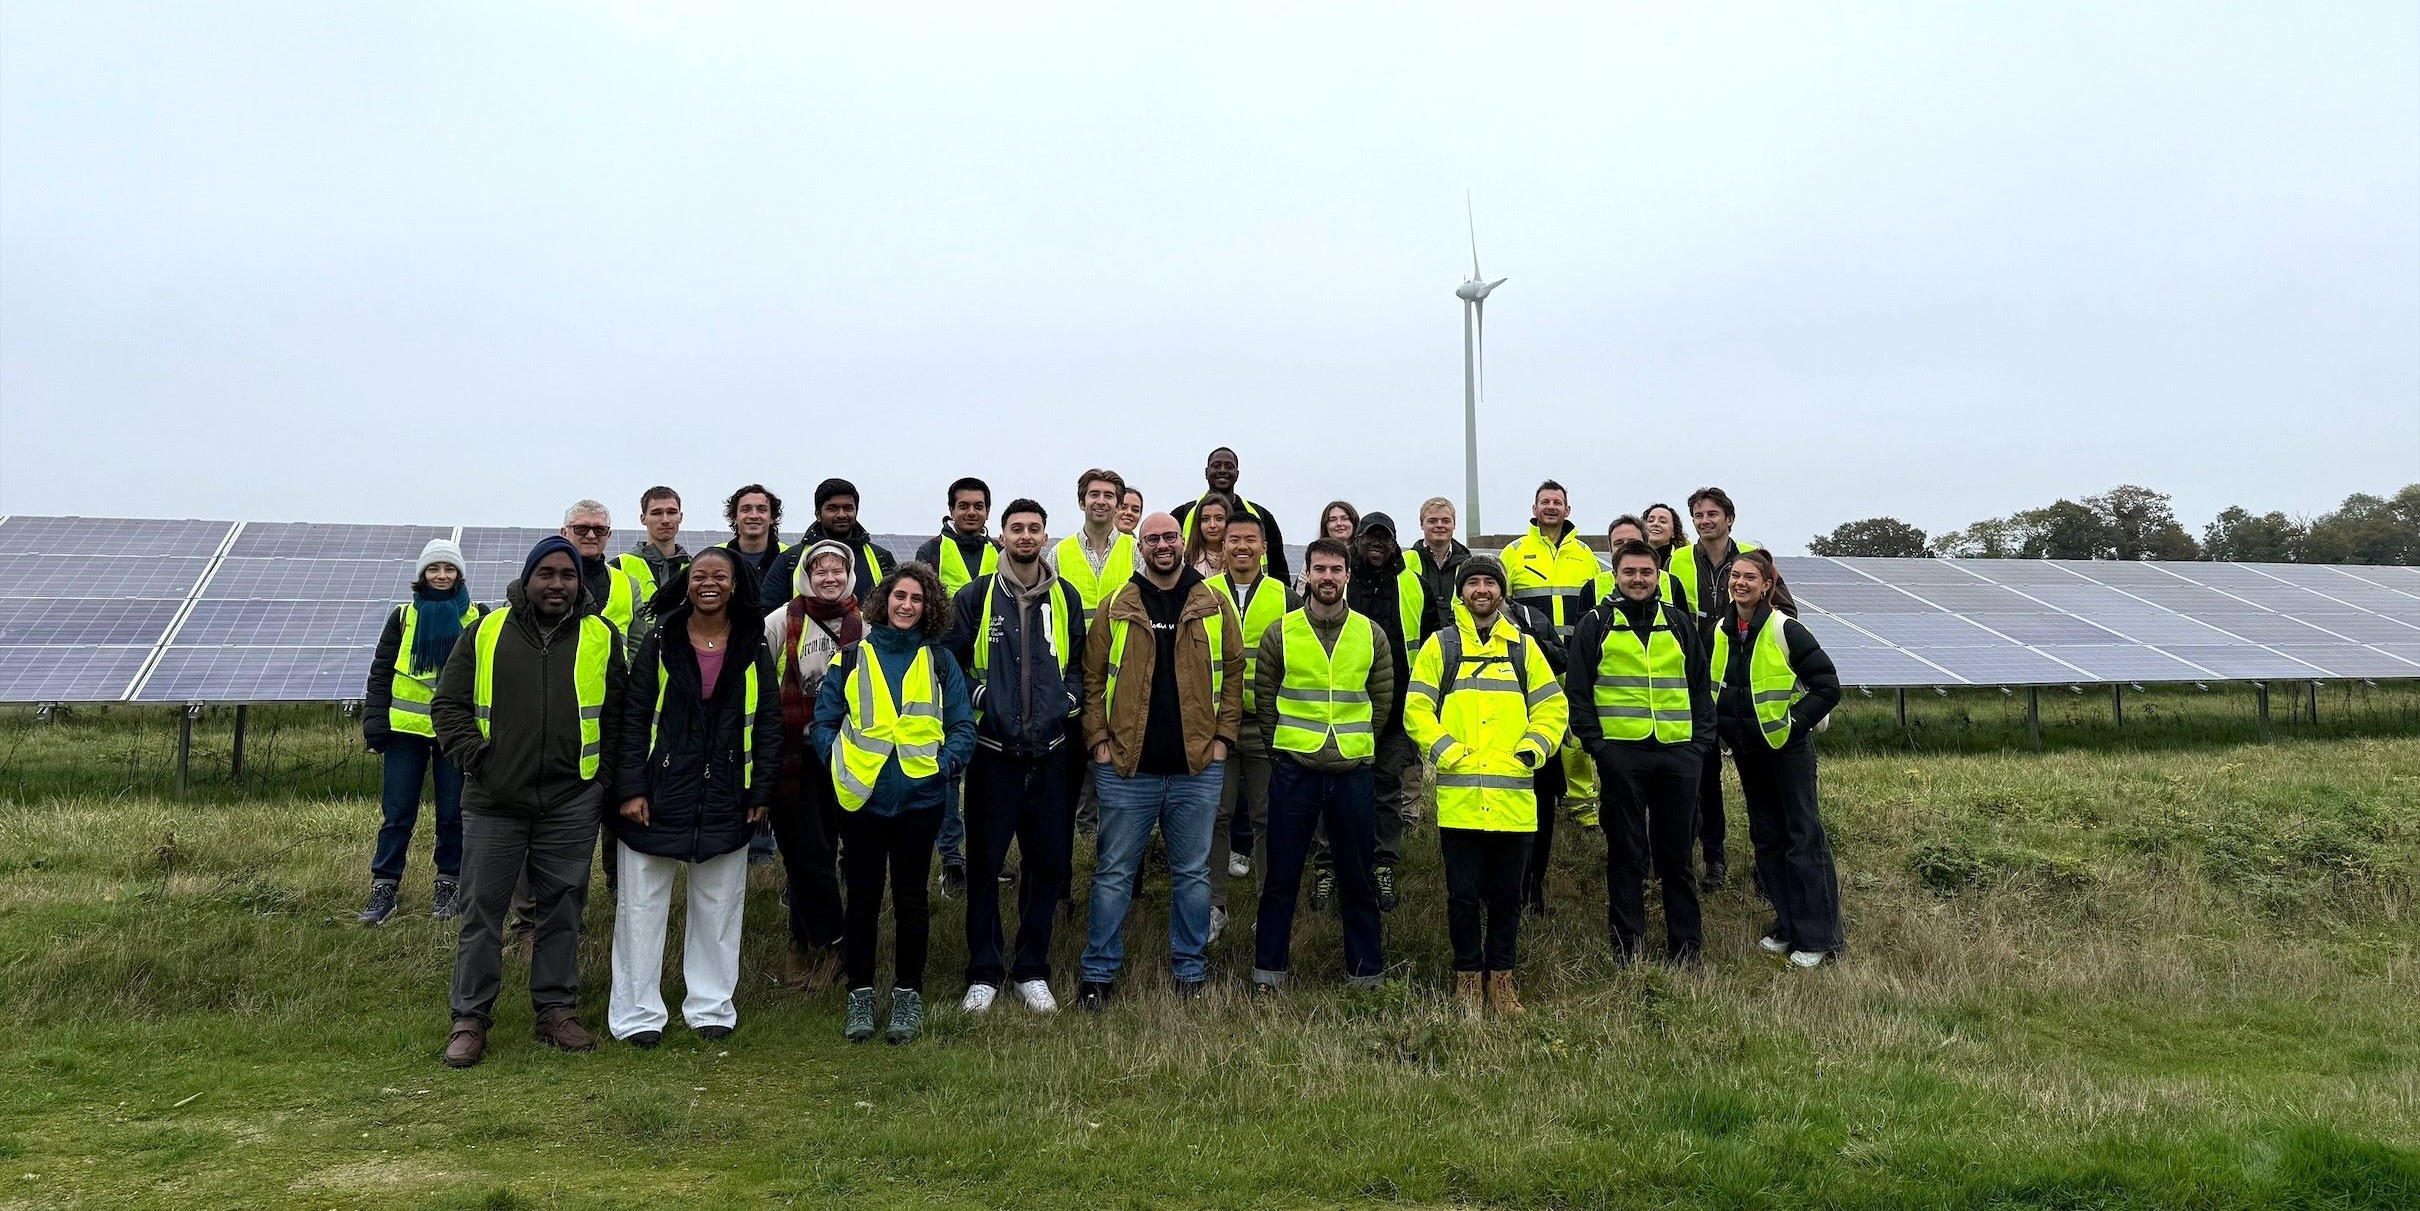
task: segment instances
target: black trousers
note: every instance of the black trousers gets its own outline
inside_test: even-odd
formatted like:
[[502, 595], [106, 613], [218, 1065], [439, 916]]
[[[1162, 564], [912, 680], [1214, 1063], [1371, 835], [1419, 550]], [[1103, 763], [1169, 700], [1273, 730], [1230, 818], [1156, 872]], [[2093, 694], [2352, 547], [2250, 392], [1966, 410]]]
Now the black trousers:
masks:
[[922, 992], [929, 943], [930, 921], [928, 884], [932, 859], [944, 812], [938, 805], [885, 817], [864, 810], [842, 813], [840, 831], [843, 842], [841, 867], [846, 886], [845, 966], [849, 988], [873, 988], [885, 878], [889, 878], [895, 922], [894, 987]]
[[[968, 876], [965, 922], [968, 984], [1000, 985], [1004, 980], [1050, 979], [1049, 953], [1058, 902], [1064, 894], [1072, 860], [1074, 800], [1070, 793], [1069, 766], [1064, 750], [1035, 755], [1014, 755], [979, 746], [967, 773], [963, 809]], [[1012, 962], [1004, 967], [999, 875], [1012, 840], [1021, 852], [1017, 892], [1019, 919]]]
[[1567, 787], [1567, 778], [1558, 752], [1549, 754], [1547, 761], [1535, 772], [1534, 785], [1537, 808], [1537, 825], [1520, 884], [1521, 905], [1543, 913], [1545, 902], [1544, 886], [1550, 864], [1556, 824]]
[[604, 793], [602, 784], [591, 784], [572, 800], [537, 816], [465, 810], [461, 892], [463, 899], [451, 996], [452, 1016], [490, 1022], [503, 977], [502, 932], [517, 886], [525, 881], [531, 895], [534, 932], [529, 984], [533, 1006], [541, 1014], [552, 1009], [573, 1009], [578, 995], [578, 941]]
[[846, 926], [837, 863], [840, 809], [826, 770], [811, 762], [802, 779], [801, 793], [795, 796], [776, 794], [767, 814], [785, 872], [789, 893], [789, 927], [791, 943], [801, 951], [840, 946]]
[[1777, 915], [1771, 934], [1791, 944], [1793, 949], [1828, 953], [1841, 949], [1844, 941], [1835, 862], [1818, 809], [1816, 756], [1812, 745], [1801, 737], [1777, 752], [1758, 739], [1733, 746], [1759, 879]]
[[1709, 743], [1703, 758], [1697, 793], [1697, 820], [1696, 833], [1700, 841], [1705, 862], [1709, 865], [1726, 862], [1727, 823], [1725, 819], [1721, 773], [1721, 745]]
[[1354, 978], [1375, 979], [1383, 972], [1382, 919], [1374, 876], [1378, 814], [1397, 812], [1393, 805], [1378, 806], [1375, 771], [1368, 765], [1340, 773], [1306, 769], [1292, 755], [1280, 753], [1274, 757], [1269, 796], [1267, 864], [1262, 879], [1255, 928], [1255, 983], [1282, 984], [1290, 965], [1290, 945], [1304, 863], [1316, 830], [1323, 830], [1336, 844], [1330, 855], [1339, 877], [1347, 975]]
[[1533, 838], [1530, 833], [1440, 828], [1439, 833], [1447, 890], [1447, 912], [1454, 967], [1457, 972], [1509, 971], [1514, 968], [1521, 905], [1521, 886]]
[[1703, 949], [1702, 909], [1690, 859], [1704, 758], [1696, 745], [1611, 742], [1601, 747], [1596, 765], [1603, 790], [1601, 820], [1607, 844], [1608, 929], [1615, 946], [1635, 952], [1646, 931], [1644, 880], [1651, 864], [1659, 882], [1665, 915], [1667, 955], [1678, 959], [1692, 955]]

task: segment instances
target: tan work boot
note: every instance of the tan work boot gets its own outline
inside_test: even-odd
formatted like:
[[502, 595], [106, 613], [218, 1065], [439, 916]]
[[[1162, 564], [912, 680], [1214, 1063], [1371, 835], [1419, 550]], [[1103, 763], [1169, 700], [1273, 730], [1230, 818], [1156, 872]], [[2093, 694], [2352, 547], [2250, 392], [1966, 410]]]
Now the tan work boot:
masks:
[[1470, 1016], [1476, 1017], [1483, 1009], [1483, 978], [1480, 972], [1457, 972], [1456, 978], [1455, 1000], [1458, 1008]]
[[535, 1025], [534, 1034], [537, 1041], [567, 1052], [593, 1052], [598, 1045], [595, 1036], [584, 1027], [569, 1008], [555, 1008], [547, 1011], [539, 1017]]
[[1497, 971], [1488, 973], [1486, 979], [1486, 996], [1489, 1007], [1502, 1016], [1515, 1017], [1525, 1014], [1526, 1010], [1519, 998], [1517, 986], [1512, 971]]
[[443, 1058], [446, 1066], [459, 1069], [475, 1066], [483, 1057], [486, 1045], [487, 1026], [476, 1018], [455, 1018]]

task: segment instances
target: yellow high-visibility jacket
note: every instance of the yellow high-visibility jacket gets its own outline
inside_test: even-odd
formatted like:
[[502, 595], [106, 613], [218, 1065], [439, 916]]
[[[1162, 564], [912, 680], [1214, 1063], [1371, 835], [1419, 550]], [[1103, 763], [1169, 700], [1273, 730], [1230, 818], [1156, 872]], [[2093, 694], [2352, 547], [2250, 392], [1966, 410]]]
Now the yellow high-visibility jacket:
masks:
[[1515, 832], [1534, 831], [1538, 823], [1533, 774], [1563, 744], [1568, 722], [1567, 701], [1538, 643], [1500, 614], [1481, 636], [1467, 612], [1456, 611], [1454, 622], [1461, 653], [1451, 684], [1445, 684], [1444, 630], [1422, 643], [1406, 691], [1404, 719], [1408, 737], [1425, 751], [1436, 766], [1437, 820], [1440, 827]]

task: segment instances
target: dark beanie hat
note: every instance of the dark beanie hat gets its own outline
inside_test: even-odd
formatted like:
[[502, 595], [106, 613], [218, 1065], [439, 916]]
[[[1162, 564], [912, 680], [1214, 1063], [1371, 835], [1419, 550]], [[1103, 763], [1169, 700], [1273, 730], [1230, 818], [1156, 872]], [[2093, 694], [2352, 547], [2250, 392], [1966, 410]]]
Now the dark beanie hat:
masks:
[[1495, 581], [1500, 590], [1506, 585], [1506, 576], [1503, 566], [1497, 558], [1488, 555], [1474, 554], [1463, 562], [1458, 569], [1456, 581], [1457, 590], [1475, 576], [1485, 576]]
[[855, 499], [862, 499], [851, 481], [837, 477], [824, 479], [816, 488], [813, 497], [814, 504], [817, 510], [834, 497], [845, 495]]
[[525, 582], [541, 561], [549, 555], [558, 551], [567, 555], [571, 560], [575, 571], [581, 570], [582, 560], [576, 546], [559, 534], [550, 534], [539, 540], [525, 558], [521, 577]]

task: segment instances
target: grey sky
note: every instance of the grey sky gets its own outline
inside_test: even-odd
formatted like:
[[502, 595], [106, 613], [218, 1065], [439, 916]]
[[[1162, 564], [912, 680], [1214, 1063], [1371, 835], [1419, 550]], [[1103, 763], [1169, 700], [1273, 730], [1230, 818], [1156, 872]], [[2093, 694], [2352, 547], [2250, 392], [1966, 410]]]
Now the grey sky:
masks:
[[1476, 7], [1083, 9], [521, 4], [8, 4], [0, 7], [0, 512], [546, 525], [572, 497], [604, 497], [626, 526], [641, 487], [673, 483], [701, 525], [731, 485], [760, 478], [800, 503], [825, 474], [855, 479], [875, 530], [929, 530], [948, 479], [971, 471], [1071, 522], [1074, 474], [1113, 465], [1162, 503], [1196, 492], [1207, 447], [1237, 445], [1247, 494], [1274, 506], [1298, 542], [1332, 495], [1406, 517], [1427, 494], [1461, 495], [1458, 280], [1467, 264], [1462, 191], [1475, 192], [1484, 268], [1512, 279], [1493, 299], [1482, 449], [1488, 528], [1515, 527], [1539, 477], [1567, 482], [1583, 525], [1717, 481], [1742, 502], [1741, 533], [1791, 550], [1840, 521], [1889, 512], [1932, 530], [2129, 481], [2172, 491], [2189, 526], [2230, 503], [2308, 512], [2420, 478], [2420, 11], [2409, 4], [1587, 6], [1479, 19]]

